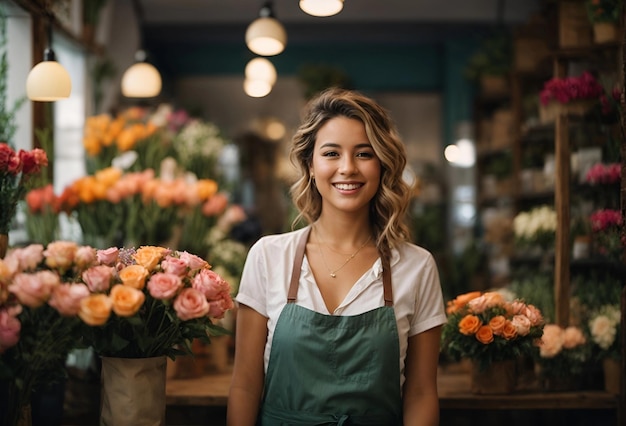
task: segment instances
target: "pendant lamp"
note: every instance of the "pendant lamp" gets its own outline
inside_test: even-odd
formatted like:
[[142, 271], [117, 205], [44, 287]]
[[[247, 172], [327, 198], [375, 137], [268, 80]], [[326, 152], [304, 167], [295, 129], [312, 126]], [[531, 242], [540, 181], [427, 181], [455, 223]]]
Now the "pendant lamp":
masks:
[[246, 79], [251, 80], [260, 80], [268, 82], [272, 87], [277, 79], [277, 73], [275, 68], [271, 62], [267, 58], [257, 57], [248, 62], [245, 68], [245, 75]]
[[344, 0], [300, 0], [299, 5], [301, 9], [306, 13], [313, 16], [320, 17], [326, 17], [335, 15], [339, 13], [343, 8]]
[[44, 52], [43, 61], [34, 66], [28, 75], [26, 82], [26, 90], [28, 98], [33, 101], [38, 101], [49, 102], [69, 98], [71, 91], [71, 80], [68, 72], [61, 64], [56, 61], [55, 54], [52, 48], [52, 32], [51, 23], [48, 21], [48, 46]]
[[285, 29], [279, 21], [275, 18], [272, 7], [272, 3], [269, 1], [264, 4], [259, 13], [259, 17], [248, 26], [245, 36], [247, 46], [253, 52], [262, 56], [271, 56], [276, 55], [282, 52], [286, 46], [287, 36]]
[[154, 97], [160, 94], [162, 86], [162, 80], [159, 71], [152, 65], [146, 61], [147, 56], [144, 50], [138, 50], [135, 56], [136, 63], [131, 66], [124, 72], [121, 83], [122, 94], [126, 97], [133, 98], [149, 98]]

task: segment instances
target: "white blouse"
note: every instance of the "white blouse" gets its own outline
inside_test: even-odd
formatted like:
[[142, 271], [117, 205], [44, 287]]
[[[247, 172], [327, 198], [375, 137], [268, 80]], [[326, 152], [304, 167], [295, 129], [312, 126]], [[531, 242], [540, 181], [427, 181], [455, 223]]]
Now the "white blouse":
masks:
[[[432, 256], [427, 250], [410, 243], [403, 243], [398, 249], [392, 251], [391, 265], [394, 307], [400, 342], [400, 363], [401, 385], [404, 381], [404, 365], [409, 337], [446, 323], [446, 317], [437, 266]], [[267, 371], [274, 330], [279, 316], [287, 300], [288, 289], [298, 241], [305, 228], [291, 232], [263, 237], [250, 248], [244, 268], [236, 301], [240, 304], [246, 305], [268, 318], [268, 336], [264, 356], [264, 364]], [[327, 309], [305, 255], [301, 270], [297, 301], [298, 305], [322, 314], [347, 316], [361, 314], [384, 305], [382, 277], [382, 264], [380, 258], [371, 267], [355, 284], [340, 305], [331, 314]]]

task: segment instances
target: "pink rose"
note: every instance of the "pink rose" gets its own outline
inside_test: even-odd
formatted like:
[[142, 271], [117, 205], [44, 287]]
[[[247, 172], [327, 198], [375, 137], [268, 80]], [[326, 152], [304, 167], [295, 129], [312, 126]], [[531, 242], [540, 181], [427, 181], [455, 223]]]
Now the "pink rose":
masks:
[[147, 285], [150, 295], [156, 299], [165, 300], [172, 299], [178, 292], [183, 285], [182, 279], [177, 275], [166, 273], [155, 273], [149, 280]]
[[199, 269], [208, 267], [209, 265], [207, 261], [203, 259], [196, 255], [184, 251], [180, 253], [180, 260], [186, 263], [187, 267], [192, 271]]
[[105, 265], [113, 266], [117, 262], [118, 258], [119, 249], [116, 247], [112, 247], [105, 249], [101, 250], [97, 250], [97, 261]]
[[84, 271], [81, 276], [83, 281], [86, 283], [90, 291], [95, 292], [102, 292], [109, 289], [116, 270], [113, 267], [105, 265], [96, 265]]
[[20, 248], [13, 251], [13, 255], [17, 258], [19, 265], [20, 270], [24, 271], [27, 270], [32, 270], [36, 268], [43, 259], [43, 253], [44, 249], [43, 245], [39, 244], [32, 244], [22, 248]]
[[528, 317], [530, 321], [532, 326], [537, 326], [543, 323], [544, 321], [543, 317], [540, 310], [533, 305], [527, 305], [527, 306], [523, 314]]
[[494, 292], [487, 292], [482, 295], [469, 301], [468, 303], [469, 309], [473, 312], [478, 314], [483, 312], [487, 309], [494, 306], [499, 305], [504, 303], [503, 298], [500, 293]]
[[206, 316], [209, 312], [209, 304], [205, 297], [198, 291], [192, 288], [184, 288], [181, 292], [175, 300], [174, 299], [173, 307], [176, 312], [178, 317], [183, 321], [185, 321]]
[[162, 261], [161, 266], [164, 272], [169, 273], [183, 277], [187, 274], [188, 270], [187, 263], [182, 259], [171, 256], [168, 256]]
[[53, 290], [48, 304], [54, 308], [63, 316], [76, 316], [80, 309], [80, 301], [90, 295], [90, 291], [86, 285], [81, 283], [74, 284], [64, 283], [55, 287]]
[[60, 282], [59, 277], [51, 271], [41, 271], [34, 274], [20, 273], [15, 276], [12, 284], [8, 286], [9, 291], [16, 295], [20, 303], [29, 307], [34, 308], [42, 306], [50, 297], [53, 287], [57, 286]]
[[203, 269], [193, 278], [191, 287], [199, 291], [209, 300], [217, 299], [218, 295], [224, 292], [230, 292], [230, 286], [220, 275], [209, 269]]
[[76, 243], [68, 241], [57, 241], [49, 243], [44, 253], [46, 257], [45, 263], [51, 268], [69, 269], [73, 264], [76, 251], [78, 247]]
[[0, 354], [4, 352], [7, 349], [17, 344], [20, 337], [21, 323], [17, 318], [5, 309], [1, 309], [0, 312]]
[[81, 269], [85, 269], [93, 265], [97, 262], [97, 254], [96, 250], [92, 247], [88, 246], [80, 246], [77, 250], [75, 254], [75, 262], [77, 266]]
[[219, 319], [223, 318], [226, 312], [234, 307], [234, 303], [229, 293], [222, 293], [218, 299], [209, 302], [210, 307], [208, 315], [213, 318]]
[[540, 350], [540, 356], [544, 358], [551, 358], [555, 357], [559, 353], [560, 353], [563, 347], [564, 337], [563, 330], [558, 325], [552, 324], [547, 324], [544, 328], [543, 334], [539, 348]]

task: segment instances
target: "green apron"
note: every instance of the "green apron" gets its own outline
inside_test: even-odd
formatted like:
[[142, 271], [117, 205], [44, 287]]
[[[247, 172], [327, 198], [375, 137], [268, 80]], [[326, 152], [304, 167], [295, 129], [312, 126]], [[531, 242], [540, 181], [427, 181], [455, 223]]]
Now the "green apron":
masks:
[[258, 420], [258, 425], [364, 425], [389, 426], [402, 424], [402, 408], [399, 367], [399, 341], [394, 310], [389, 263], [383, 255], [383, 279], [385, 306], [354, 316], [336, 316], [320, 314], [296, 304], [299, 278], [309, 229], [305, 232], [299, 242], [286, 305], [282, 310], [276, 325], [265, 379], [264, 396]]

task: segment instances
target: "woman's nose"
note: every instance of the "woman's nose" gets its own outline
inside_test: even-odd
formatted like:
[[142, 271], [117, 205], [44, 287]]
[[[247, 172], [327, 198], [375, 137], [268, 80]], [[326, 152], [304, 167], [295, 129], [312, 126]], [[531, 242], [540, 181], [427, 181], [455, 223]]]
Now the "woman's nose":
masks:
[[349, 175], [356, 173], [357, 171], [356, 163], [353, 157], [344, 157], [341, 162], [339, 173]]

